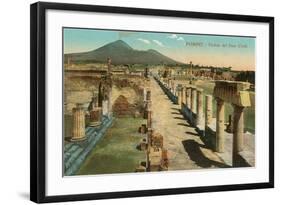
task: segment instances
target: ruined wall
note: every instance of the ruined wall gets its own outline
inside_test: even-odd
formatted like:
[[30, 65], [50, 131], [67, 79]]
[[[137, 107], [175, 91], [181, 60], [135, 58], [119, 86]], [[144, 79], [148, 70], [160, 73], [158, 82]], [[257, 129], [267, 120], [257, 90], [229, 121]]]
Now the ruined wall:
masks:
[[115, 100], [115, 101], [113, 105], [112, 111], [113, 109], [114, 116], [120, 117], [124, 117], [130, 115], [134, 115], [136, 109], [134, 105], [130, 104], [125, 96], [121, 95]]

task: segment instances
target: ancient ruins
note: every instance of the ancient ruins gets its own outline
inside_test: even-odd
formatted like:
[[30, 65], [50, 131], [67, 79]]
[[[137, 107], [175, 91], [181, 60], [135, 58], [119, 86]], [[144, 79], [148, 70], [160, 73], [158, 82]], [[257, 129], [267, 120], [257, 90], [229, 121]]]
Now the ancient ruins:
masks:
[[[215, 75], [210, 71], [194, 70], [191, 62], [187, 70], [179, 70], [163, 66], [156, 66], [154, 70], [148, 67], [130, 72], [126, 66], [112, 66], [111, 58], [107, 58], [107, 65], [100, 65], [101, 70], [85, 68], [76, 70], [70, 58], [67, 62], [66, 77], [65, 83], [69, 89], [65, 95], [65, 113], [71, 120], [71, 131], [65, 130], [64, 163], [64, 175], [75, 175], [95, 147], [112, 126], [117, 118], [125, 118], [129, 116], [135, 118], [143, 118], [145, 123], [141, 123], [136, 131], [141, 137], [138, 144], [136, 144], [135, 152], [143, 152], [145, 156], [142, 160], [135, 162], [135, 172], [161, 171], [187, 169], [255, 166], [254, 133], [245, 133], [244, 124], [244, 109], [252, 106], [249, 91], [251, 84], [247, 82], [225, 80]], [[215, 85], [211, 94], [206, 94], [205, 90], [195, 84], [197, 78], [213, 80]], [[234, 112], [225, 119], [225, 107], [227, 103], [232, 106]], [[86, 80], [84, 85], [76, 79], [83, 76]], [[74, 98], [71, 93], [80, 96]]]
[[[198, 133], [206, 140], [211, 140], [214, 145], [212, 149], [219, 154], [225, 152], [226, 135], [230, 136], [226, 131], [225, 116], [224, 109], [225, 103], [230, 103], [233, 107], [233, 120], [229, 120], [227, 127], [232, 127], [231, 132], [233, 133], [231, 149], [232, 149], [232, 166], [235, 167], [243, 166], [242, 161], [248, 161], [253, 166], [252, 162], [254, 158], [254, 150], [250, 147], [246, 147], [248, 154], [244, 156], [243, 152], [245, 149], [244, 143], [245, 139], [244, 128], [244, 107], [251, 107], [251, 103], [248, 89], [250, 88], [250, 83], [243, 82], [219, 80], [215, 81], [215, 86], [213, 91], [213, 95], [205, 95], [205, 112], [203, 108], [203, 90], [192, 84], [188, 84], [184, 86], [180, 84], [176, 85], [171, 78], [164, 78], [160, 76], [154, 76], [154, 77], [165, 92], [173, 102], [180, 105], [181, 112], [191, 125], [195, 126]], [[216, 102], [216, 117], [212, 118], [213, 106], [213, 97]], [[247, 141], [252, 141], [249, 143], [254, 144], [254, 135], [251, 138], [247, 137]]]

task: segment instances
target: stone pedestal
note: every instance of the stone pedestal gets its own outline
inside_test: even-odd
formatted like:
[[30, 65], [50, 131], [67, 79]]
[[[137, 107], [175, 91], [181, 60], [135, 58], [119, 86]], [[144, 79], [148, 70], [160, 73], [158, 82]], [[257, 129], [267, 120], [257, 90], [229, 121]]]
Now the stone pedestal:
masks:
[[197, 117], [196, 122], [197, 126], [199, 126], [203, 125], [203, 90], [201, 89], [197, 89]]
[[235, 167], [235, 163], [238, 161], [239, 153], [239, 152], [243, 151], [244, 145], [244, 111], [243, 113], [244, 108], [236, 105], [233, 105], [234, 109], [233, 126], [233, 164]]
[[82, 106], [83, 105], [78, 104], [77, 107], [73, 108], [73, 128], [71, 141], [75, 142], [77, 141], [81, 141], [86, 139], [85, 134], [85, 115], [84, 110]]
[[192, 88], [191, 91], [191, 111], [194, 113], [196, 113], [197, 109], [196, 108], [196, 104], [197, 98], [196, 100], [197, 96], [197, 92], [196, 88]]
[[186, 105], [190, 110], [191, 108], [191, 87], [187, 87], [186, 90]]
[[90, 112], [90, 119], [89, 126], [94, 127], [99, 126], [101, 124], [102, 118], [102, 108], [98, 107], [93, 108]]
[[221, 153], [224, 152], [224, 109], [224, 101], [218, 98], [216, 99], [217, 103], [217, 108], [216, 125], [216, 151]]
[[145, 134], [147, 132], [147, 128], [146, 124], [142, 124], [140, 128], [139, 127], [139, 131], [141, 134]]
[[207, 126], [208, 127], [212, 122], [212, 111], [213, 113], [212, 104], [212, 96], [210, 95], [206, 95], [205, 98], [206, 101], [204, 102], [206, 103], [205, 110], [205, 131]]

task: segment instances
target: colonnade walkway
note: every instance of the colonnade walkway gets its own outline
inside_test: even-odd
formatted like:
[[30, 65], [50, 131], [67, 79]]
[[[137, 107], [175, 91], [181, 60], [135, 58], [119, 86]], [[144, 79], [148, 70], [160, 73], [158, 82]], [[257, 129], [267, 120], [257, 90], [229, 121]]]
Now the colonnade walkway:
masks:
[[151, 92], [152, 108], [152, 127], [154, 131], [160, 133], [163, 137], [164, 144], [164, 148], [168, 150], [169, 166], [169, 170], [186, 170], [190, 169], [211, 168], [219, 168], [228, 167], [218, 155], [206, 146], [200, 138], [199, 134], [196, 132], [195, 128], [190, 125], [180, 112], [180, 105], [175, 104], [167, 97], [154, 78], [151, 78], [150, 87]]

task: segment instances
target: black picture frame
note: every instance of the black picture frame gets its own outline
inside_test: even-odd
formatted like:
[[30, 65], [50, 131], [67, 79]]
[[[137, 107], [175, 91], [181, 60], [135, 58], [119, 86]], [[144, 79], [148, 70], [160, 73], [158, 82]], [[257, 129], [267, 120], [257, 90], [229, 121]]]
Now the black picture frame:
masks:
[[[274, 17], [257, 16], [209, 13], [180, 11], [137, 8], [115, 7], [90, 5], [55, 3], [39, 2], [31, 5], [30, 10], [30, 103], [30, 188], [30, 199], [35, 202], [39, 203], [84, 200], [91, 200], [115, 198], [132, 197], [163, 195], [221, 191], [269, 188], [274, 188]], [[45, 75], [46, 71], [45, 64], [45, 45], [46, 31], [45, 27], [46, 23], [46, 13], [47, 9], [74, 11], [98, 12], [105, 13], [115, 13], [135, 15], [142, 15], [178, 17], [183, 18], [208, 19], [237, 21], [258, 22], [268, 23], [269, 27], [269, 109], [269, 181], [261, 183], [254, 183], [234, 185], [235, 184], [216, 186], [210, 186], [186, 188], [176, 188], [152, 190], [130, 191], [102, 193], [77, 194], [73, 195], [46, 196], [45, 188], [46, 182], [45, 178], [46, 174], [45, 155], [46, 147], [46, 130], [45, 126], [46, 106], [46, 86]]]

